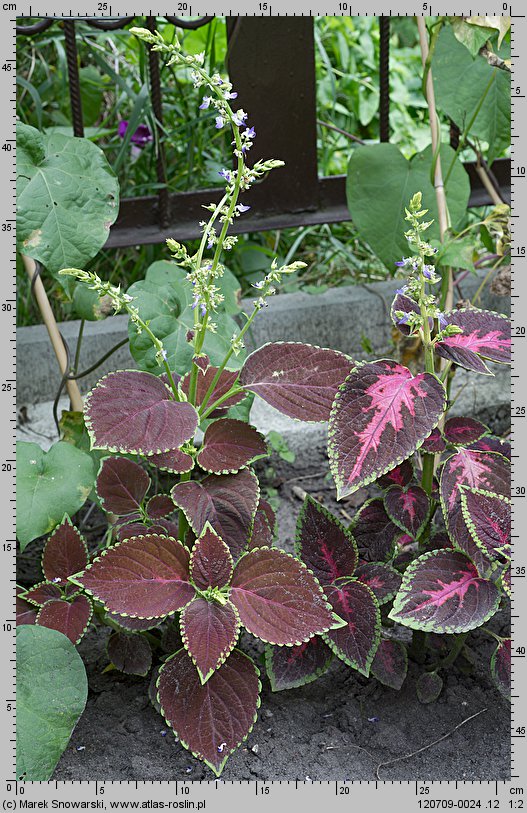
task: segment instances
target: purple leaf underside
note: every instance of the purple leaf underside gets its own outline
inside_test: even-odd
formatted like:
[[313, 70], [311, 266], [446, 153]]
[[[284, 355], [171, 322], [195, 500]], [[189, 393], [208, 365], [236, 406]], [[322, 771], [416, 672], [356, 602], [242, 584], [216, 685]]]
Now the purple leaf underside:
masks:
[[440, 453], [446, 448], [446, 443], [438, 428], [435, 428], [425, 441], [423, 443], [421, 447], [421, 452], [429, 453], [433, 454]]
[[223, 665], [202, 685], [195, 666], [184, 648], [171, 657], [161, 668], [158, 683], [158, 698], [163, 715], [183, 746], [191, 751], [196, 758], [203, 760], [219, 777], [230, 754], [246, 739], [254, 724], [259, 704], [259, 673], [252, 661], [238, 650], [234, 651]]
[[148, 463], [161, 471], [165, 471], [171, 473], [185, 473], [192, 470], [194, 466], [194, 461], [192, 456], [178, 449], [174, 449], [164, 453], [150, 455], [146, 458]]
[[355, 365], [348, 357], [336, 351], [300, 343], [280, 342], [265, 345], [248, 356], [241, 370], [240, 382], [243, 387], [255, 393], [270, 405], [289, 417], [305, 421], [321, 422], [329, 419], [332, 404], [338, 388]]
[[392, 360], [382, 360], [362, 365], [354, 369], [340, 388], [335, 400], [329, 424], [329, 449], [330, 465], [336, 484], [339, 499], [350, 494], [400, 463], [414, 452], [437, 425], [445, 406], [445, 389], [436, 377], [428, 373], [413, 376], [407, 368]]

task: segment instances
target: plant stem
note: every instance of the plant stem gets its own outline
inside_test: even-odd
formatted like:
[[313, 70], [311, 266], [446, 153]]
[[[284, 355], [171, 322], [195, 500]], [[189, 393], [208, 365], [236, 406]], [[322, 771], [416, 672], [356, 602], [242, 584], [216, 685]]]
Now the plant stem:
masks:
[[434, 671], [440, 668], [444, 668], [452, 665], [456, 660], [463, 648], [466, 640], [469, 634], [468, 632], [456, 635], [455, 634], [452, 647], [448, 655], [432, 667], [430, 671]]
[[[185, 544], [185, 537], [187, 532], [189, 528], [189, 524], [184, 512], [180, 507], [178, 514], [178, 540], [183, 544]], [[180, 477], [180, 483], [190, 481], [191, 477], [191, 472], [184, 472]]]
[[[422, 321], [422, 332], [425, 360], [425, 372], [435, 375], [435, 363], [433, 345], [431, 339], [431, 335], [428, 312], [424, 302], [426, 296], [424, 275], [421, 275], [421, 298], [420, 305]], [[421, 483], [422, 487], [430, 498], [432, 492], [435, 458], [435, 454], [424, 454], [423, 459], [423, 464], [422, 479]]]
[[76, 346], [74, 362], [73, 369], [73, 374], [76, 375], [78, 371], [79, 364], [80, 358], [80, 352], [81, 348], [85, 324], [85, 319], [81, 319], [80, 322], [79, 329]]
[[202, 414], [200, 416], [201, 421], [205, 420], [209, 415], [223, 403], [230, 398], [239, 394], [242, 393], [246, 394], [246, 391], [241, 387], [235, 385], [227, 392], [219, 398]]

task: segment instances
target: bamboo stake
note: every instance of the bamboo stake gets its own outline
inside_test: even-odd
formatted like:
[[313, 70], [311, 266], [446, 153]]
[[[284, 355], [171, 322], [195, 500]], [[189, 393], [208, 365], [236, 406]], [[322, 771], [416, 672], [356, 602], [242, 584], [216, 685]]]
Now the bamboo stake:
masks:
[[[444, 241], [444, 236], [448, 228], [449, 221], [447, 204], [443, 180], [439, 150], [440, 140], [440, 126], [436, 108], [432, 72], [431, 66], [428, 72], [426, 82], [426, 93], [429, 115], [433, 155], [437, 156], [434, 173], [434, 185], [438, 210], [441, 243]], [[417, 22], [423, 67], [425, 69], [429, 54], [429, 47], [427, 30], [423, 17], [417, 17]], [[451, 310], [453, 306], [453, 279], [451, 269], [448, 269], [448, 288], [445, 306], [445, 310]]]
[[[41, 279], [37, 277], [33, 285], [33, 292], [38, 305], [54, 351], [56, 356], [61, 374], [69, 373], [67, 356], [62, 339], [59, 332], [57, 324]], [[66, 380], [66, 387], [73, 411], [82, 412], [83, 408], [82, 397], [76, 381], [72, 380]], [[33, 281], [36, 269], [35, 261], [25, 255], [21, 255], [26, 272], [30, 280]]]

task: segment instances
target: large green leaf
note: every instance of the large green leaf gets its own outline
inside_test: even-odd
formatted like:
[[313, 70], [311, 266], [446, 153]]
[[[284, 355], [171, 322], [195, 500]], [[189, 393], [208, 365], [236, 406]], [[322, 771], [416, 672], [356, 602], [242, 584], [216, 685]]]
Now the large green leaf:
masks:
[[51, 531], [62, 519], [65, 513], [71, 516], [84, 504], [92, 489], [95, 478], [94, 463], [89, 455], [68, 443], [62, 441], [53, 445], [46, 454], [36, 443], [18, 442], [16, 451], [17, 473], [17, 536], [22, 550], [34, 539]]
[[[434, 224], [427, 233], [428, 238], [439, 238], [438, 215], [435, 193], [431, 180], [431, 172], [433, 155], [431, 145], [408, 161], [394, 144], [382, 143], [359, 147], [353, 151], [348, 167], [347, 198], [351, 216], [361, 235], [389, 270], [394, 270], [394, 263], [410, 252], [404, 234], [408, 227], [405, 217], [405, 207], [414, 193], [420, 190], [423, 194], [423, 208], [427, 208], [430, 214], [426, 220], [434, 218]], [[470, 193], [469, 177], [457, 158], [447, 188], [447, 200], [453, 228], [464, 217]], [[447, 145], [441, 145], [441, 166], [447, 170], [454, 157], [454, 151]]]
[[119, 189], [117, 180], [102, 151], [96, 145], [85, 139], [75, 138], [58, 133], [45, 135], [27, 124], [17, 123], [17, 244], [20, 251], [42, 263], [50, 273], [55, 274], [62, 268], [73, 267], [83, 268], [88, 261], [95, 256], [106, 241], [111, 226], [118, 215]]
[[[132, 297], [142, 319], [150, 322], [149, 326], [156, 336], [163, 341], [171, 368], [181, 375], [189, 370], [193, 353], [192, 345], [187, 342], [187, 331], [194, 327], [194, 312], [191, 308], [192, 298], [192, 289], [186, 278], [186, 271], [174, 263], [167, 261], [157, 261], [149, 267], [145, 279], [133, 284], [127, 291]], [[207, 333], [203, 350], [209, 355], [212, 365], [219, 365], [230, 347], [230, 338], [237, 329], [237, 325], [228, 313], [217, 313], [211, 318], [217, 325], [217, 333]], [[156, 351], [145, 332], [138, 333], [134, 324], [129, 321], [130, 351], [140, 369], [158, 374], [164, 370], [156, 360]], [[235, 291], [239, 286], [231, 273], [226, 271], [224, 276], [218, 283], [225, 297], [227, 308], [232, 312], [235, 300]], [[240, 354], [237, 358], [233, 356], [229, 363], [230, 367], [240, 366], [245, 354]]]
[[17, 778], [29, 781], [44, 781], [50, 778], [59, 759], [67, 746], [73, 730], [86, 704], [88, 686], [85, 668], [81, 658], [68, 638], [58, 631], [38, 626], [21, 625], [17, 629], [16, 642], [17, 688], [17, 743], [16, 760]]
[[490, 163], [510, 144], [511, 110], [510, 101], [510, 73], [490, 66], [482, 56], [473, 56], [456, 38], [450, 27], [446, 26], [440, 33], [433, 57], [432, 68], [437, 103], [439, 108], [457, 124], [461, 130], [465, 128], [474, 114], [491, 79], [492, 83], [479, 112], [470, 131], [471, 135], [479, 137], [489, 144], [487, 158]]

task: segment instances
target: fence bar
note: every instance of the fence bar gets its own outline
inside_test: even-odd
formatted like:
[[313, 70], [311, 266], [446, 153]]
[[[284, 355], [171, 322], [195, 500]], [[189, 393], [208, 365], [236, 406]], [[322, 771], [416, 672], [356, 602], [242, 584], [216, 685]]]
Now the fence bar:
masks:
[[73, 131], [74, 136], [79, 137], [84, 137], [83, 115], [81, 95], [76, 37], [75, 26], [75, 22], [67, 21], [64, 25], [66, 52], [69, 86], [70, 102], [72, 115]]
[[[156, 170], [158, 183], [163, 185], [158, 192], [159, 220], [161, 228], [167, 228], [169, 221], [169, 203], [167, 183], [165, 153], [163, 139], [164, 139], [162, 101], [159, 61], [158, 55], [149, 44], [148, 52], [150, 83], [152, 107], [155, 119], [156, 137], [155, 145], [156, 151]], [[156, 17], [148, 16], [146, 26], [151, 33], [156, 31]]]
[[389, 118], [390, 112], [390, 86], [389, 63], [390, 39], [390, 18], [387, 16], [379, 16], [380, 42], [379, 81], [380, 90], [379, 107], [379, 136], [381, 142], [389, 142], [390, 128]]

